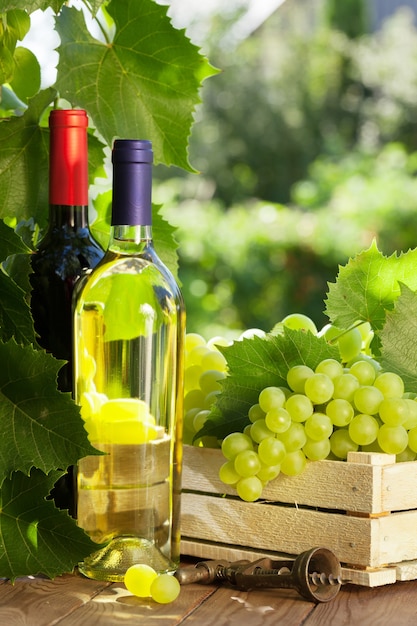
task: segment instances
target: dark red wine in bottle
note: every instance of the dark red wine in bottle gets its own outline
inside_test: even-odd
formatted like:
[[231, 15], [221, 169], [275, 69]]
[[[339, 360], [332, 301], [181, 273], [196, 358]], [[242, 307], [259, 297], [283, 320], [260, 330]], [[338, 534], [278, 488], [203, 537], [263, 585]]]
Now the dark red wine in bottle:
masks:
[[[51, 110], [49, 119], [50, 137], [49, 172], [49, 223], [45, 234], [31, 258], [32, 272], [30, 279], [32, 288], [31, 299], [31, 310], [39, 345], [58, 359], [68, 361], [58, 372], [58, 388], [64, 392], [73, 392], [72, 369], [72, 298], [74, 287], [79, 279], [96, 265], [105, 253], [90, 234], [88, 212], [88, 170], [87, 133], [88, 119], [85, 111], [76, 109], [64, 110]], [[52, 493], [56, 505], [60, 508], [68, 508], [71, 514], [75, 516], [75, 494], [72, 467], [56, 485]]]

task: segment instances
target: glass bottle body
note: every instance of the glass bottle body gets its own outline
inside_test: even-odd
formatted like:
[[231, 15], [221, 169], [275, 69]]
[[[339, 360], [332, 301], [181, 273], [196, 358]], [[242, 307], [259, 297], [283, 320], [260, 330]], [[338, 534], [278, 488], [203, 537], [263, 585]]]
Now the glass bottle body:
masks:
[[107, 546], [87, 559], [79, 567], [89, 577], [108, 580], [122, 580], [127, 567], [138, 562], [147, 563], [159, 571], [173, 571], [179, 564], [179, 509], [182, 445], [183, 345], [185, 317], [181, 293], [174, 279], [158, 258], [152, 246], [150, 227], [115, 227], [115, 236], [104, 259], [84, 284], [75, 307], [74, 332], [75, 400], [81, 407], [81, 412], [90, 441], [106, 455], [81, 458], [78, 467], [78, 524], [98, 543], [107, 542]]

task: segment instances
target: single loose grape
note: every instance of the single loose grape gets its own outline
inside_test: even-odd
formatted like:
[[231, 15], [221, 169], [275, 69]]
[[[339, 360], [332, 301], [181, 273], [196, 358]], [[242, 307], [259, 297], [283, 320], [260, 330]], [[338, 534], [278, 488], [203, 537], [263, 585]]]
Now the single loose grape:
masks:
[[124, 578], [125, 585], [128, 591], [134, 595], [140, 597], [149, 597], [151, 594], [150, 590], [152, 582], [157, 578], [158, 574], [152, 567], [146, 564], [135, 564], [127, 569]]
[[169, 574], [159, 574], [153, 581], [150, 588], [150, 595], [153, 600], [161, 604], [165, 604], [173, 602], [180, 594], [180, 584], [177, 578]]

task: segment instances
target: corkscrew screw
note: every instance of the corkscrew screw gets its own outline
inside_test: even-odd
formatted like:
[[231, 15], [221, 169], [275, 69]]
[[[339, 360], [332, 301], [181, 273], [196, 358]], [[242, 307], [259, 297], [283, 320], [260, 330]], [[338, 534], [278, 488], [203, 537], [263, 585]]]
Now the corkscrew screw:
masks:
[[297, 590], [307, 600], [315, 602], [327, 602], [333, 599], [338, 593], [343, 583], [341, 576], [341, 566], [333, 552], [326, 548], [316, 547], [302, 553], [294, 559], [288, 560], [276, 560], [266, 557], [254, 561], [242, 560], [234, 562], [219, 560], [200, 561], [194, 566], [179, 568], [175, 575], [181, 584], [197, 583], [206, 584], [217, 582], [227, 582], [242, 590], [247, 590], [257, 588], [289, 588]]

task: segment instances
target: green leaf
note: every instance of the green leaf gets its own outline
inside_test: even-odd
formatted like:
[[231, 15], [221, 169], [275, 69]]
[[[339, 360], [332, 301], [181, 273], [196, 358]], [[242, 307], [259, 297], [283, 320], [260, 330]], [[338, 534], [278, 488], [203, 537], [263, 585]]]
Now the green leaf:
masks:
[[47, 473], [58, 468], [66, 468], [77, 463], [78, 459], [90, 454], [100, 454], [89, 443], [78, 408], [71, 399], [70, 395], [59, 392], [56, 387], [56, 375], [63, 361], [59, 361], [43, 351], [34, 350], [31, 346], [18, 346], [13, 339], [5, 344], [0, 344], [0, 361], [3, 365], [0, 369], [0, 438], [2, 442], [0, 450], [0, 480], [17, 470], [28, 473], [33, 466]]
[[15, 66], [12, 80], [9, 83], [18, 97], [24, 100], [32, 97], [39, 91], [41, 82], [41, 74], [39, 62], [34, 54], [26, 48], [19, 46], [15, 51], [14, 56]]
[[174, 164], [185, 169], [190, 169], [186, 152], [195, 106], [200, 102], [199, 91], [202, 80], [215, 72], [182, 30], [175, 29], [166, 14], [167, 8], [159, 5], [151, 0], [112, 0], [106, 9], [117, 25], [113, 42], [106, 44], [93, 39], [86, 29], [82, 13], [73, 8], [64, 7], [57, 19], [57, 30], [61, 39], [57, 86], [61, 96], [68, 99], [74, 104], [88, 110], [98, 130], [110, 146], [114, 137], [129, 138], [134, 136], [152, 140], [156, 161], [167, 165]]
[[318, 363], [326, 358], [340, 359], [338, 349], [329, 345], [324, 338], [320, 338], [309, 332], [284, 328], [284, 334], [275, 336], [268, 335], [264, 338], [257, 337], [236, 341], [230, 346], [221, 349], [227, 360], [228, 376], [221, 381], [222, 389], [212, 414], [198, 435], [207, 435], [222, 438], [231, 432], [242, 431], [248, 422], [248, 409], [257, 402], [260, 391], [267, 386], [287, 386], [286, 379], [289, 368], [298, 364], [305, 364], [314, 369]]
[[25, 36], [30, 28], [30, 17], [26, 11], [22, 9], [12, 9], [7, 12], [7, 28], [11, 33], [16, 40], [22, 41]]
[[48, 130], [39, 127], [39, 120], [43, 112], [51, 103], [57, 94], [53, 88], [41, 92], [30, 101], [29, 106], [24, 115], [7, 121], [0, 124], [0, 217], [15, 217], [18, 221], [32, 217], [39, 223], [45, 224], [48, 214], [48, 160], [49, 138]]
[[404, 285], [400, 285], [401, 293], [397, 300], [393, 311], [387, 313], [386, 322], [380, 334], [381, 346], [381, 365], [387, 371], [394, 371], [403, 378], [406, 390], [415, 392], [417, 388], [417, 294]]
[[2, 42], [0, 44], [0, 85], [9, 82], [13, 75], [14, 66], [14, 62], [13, 55], [9, 48]]
[[0, 13], [4, 13], [16, 9], [26, 10], [31, 13], [38, 9], [46, 10], [50, 6], [57, 12], [58, 8], [63, 5], [64, 0], [54, 0], [51, 2], [47, 0], [31, 0], [27, 1], [21, 0], [0, 0]]
[[25, 292], [9, 277], [4, 272], [0, 270], [0, 340], [6, 342], [14, 336], [17, 343], [22, 344], [30, 344], [35, 342], [35, 335], [29, 307], [25, 299]]
[[17, 471], [4, 481], [0, 493], [0, 504], [1, 508], [0, 519], [0, 577], [12, 580], [20, 576], [42, 574], [52, 578], [73, 570], [74, 566], [97, 548], [97, 544], [92, 542], [84, 532], [66, 512], [56, 509], [52, 501], [45, 500], [61, 472], [52, 472], [48, 475], [33, 468], [29, 476]]
[[0, 262], [6, 260], [8, 256], [16, 254], [24, 253], [30, 251], [23, 242], [21, 238], [15, 234], [14, 230], [8, 226], [0, 219]]
[[394, 304], [400, 293], [400, 282], [404, 283], [412, 290], [417, 290], [417, 249], [402, 253], [398, 257], [396, 253], [386, 258], [378, 249], [375, 241], [369, 249], [359, 254], [348, 262], [346, 266], [340, 268], [336, 282], [329, 284], [329, 291], [325, 302], [327, 315], [336, 326], [346, 329], [359, 320], [370, 322], [373, 329], [377, 331], [383, 327], [387, 311], [393, 310]]

